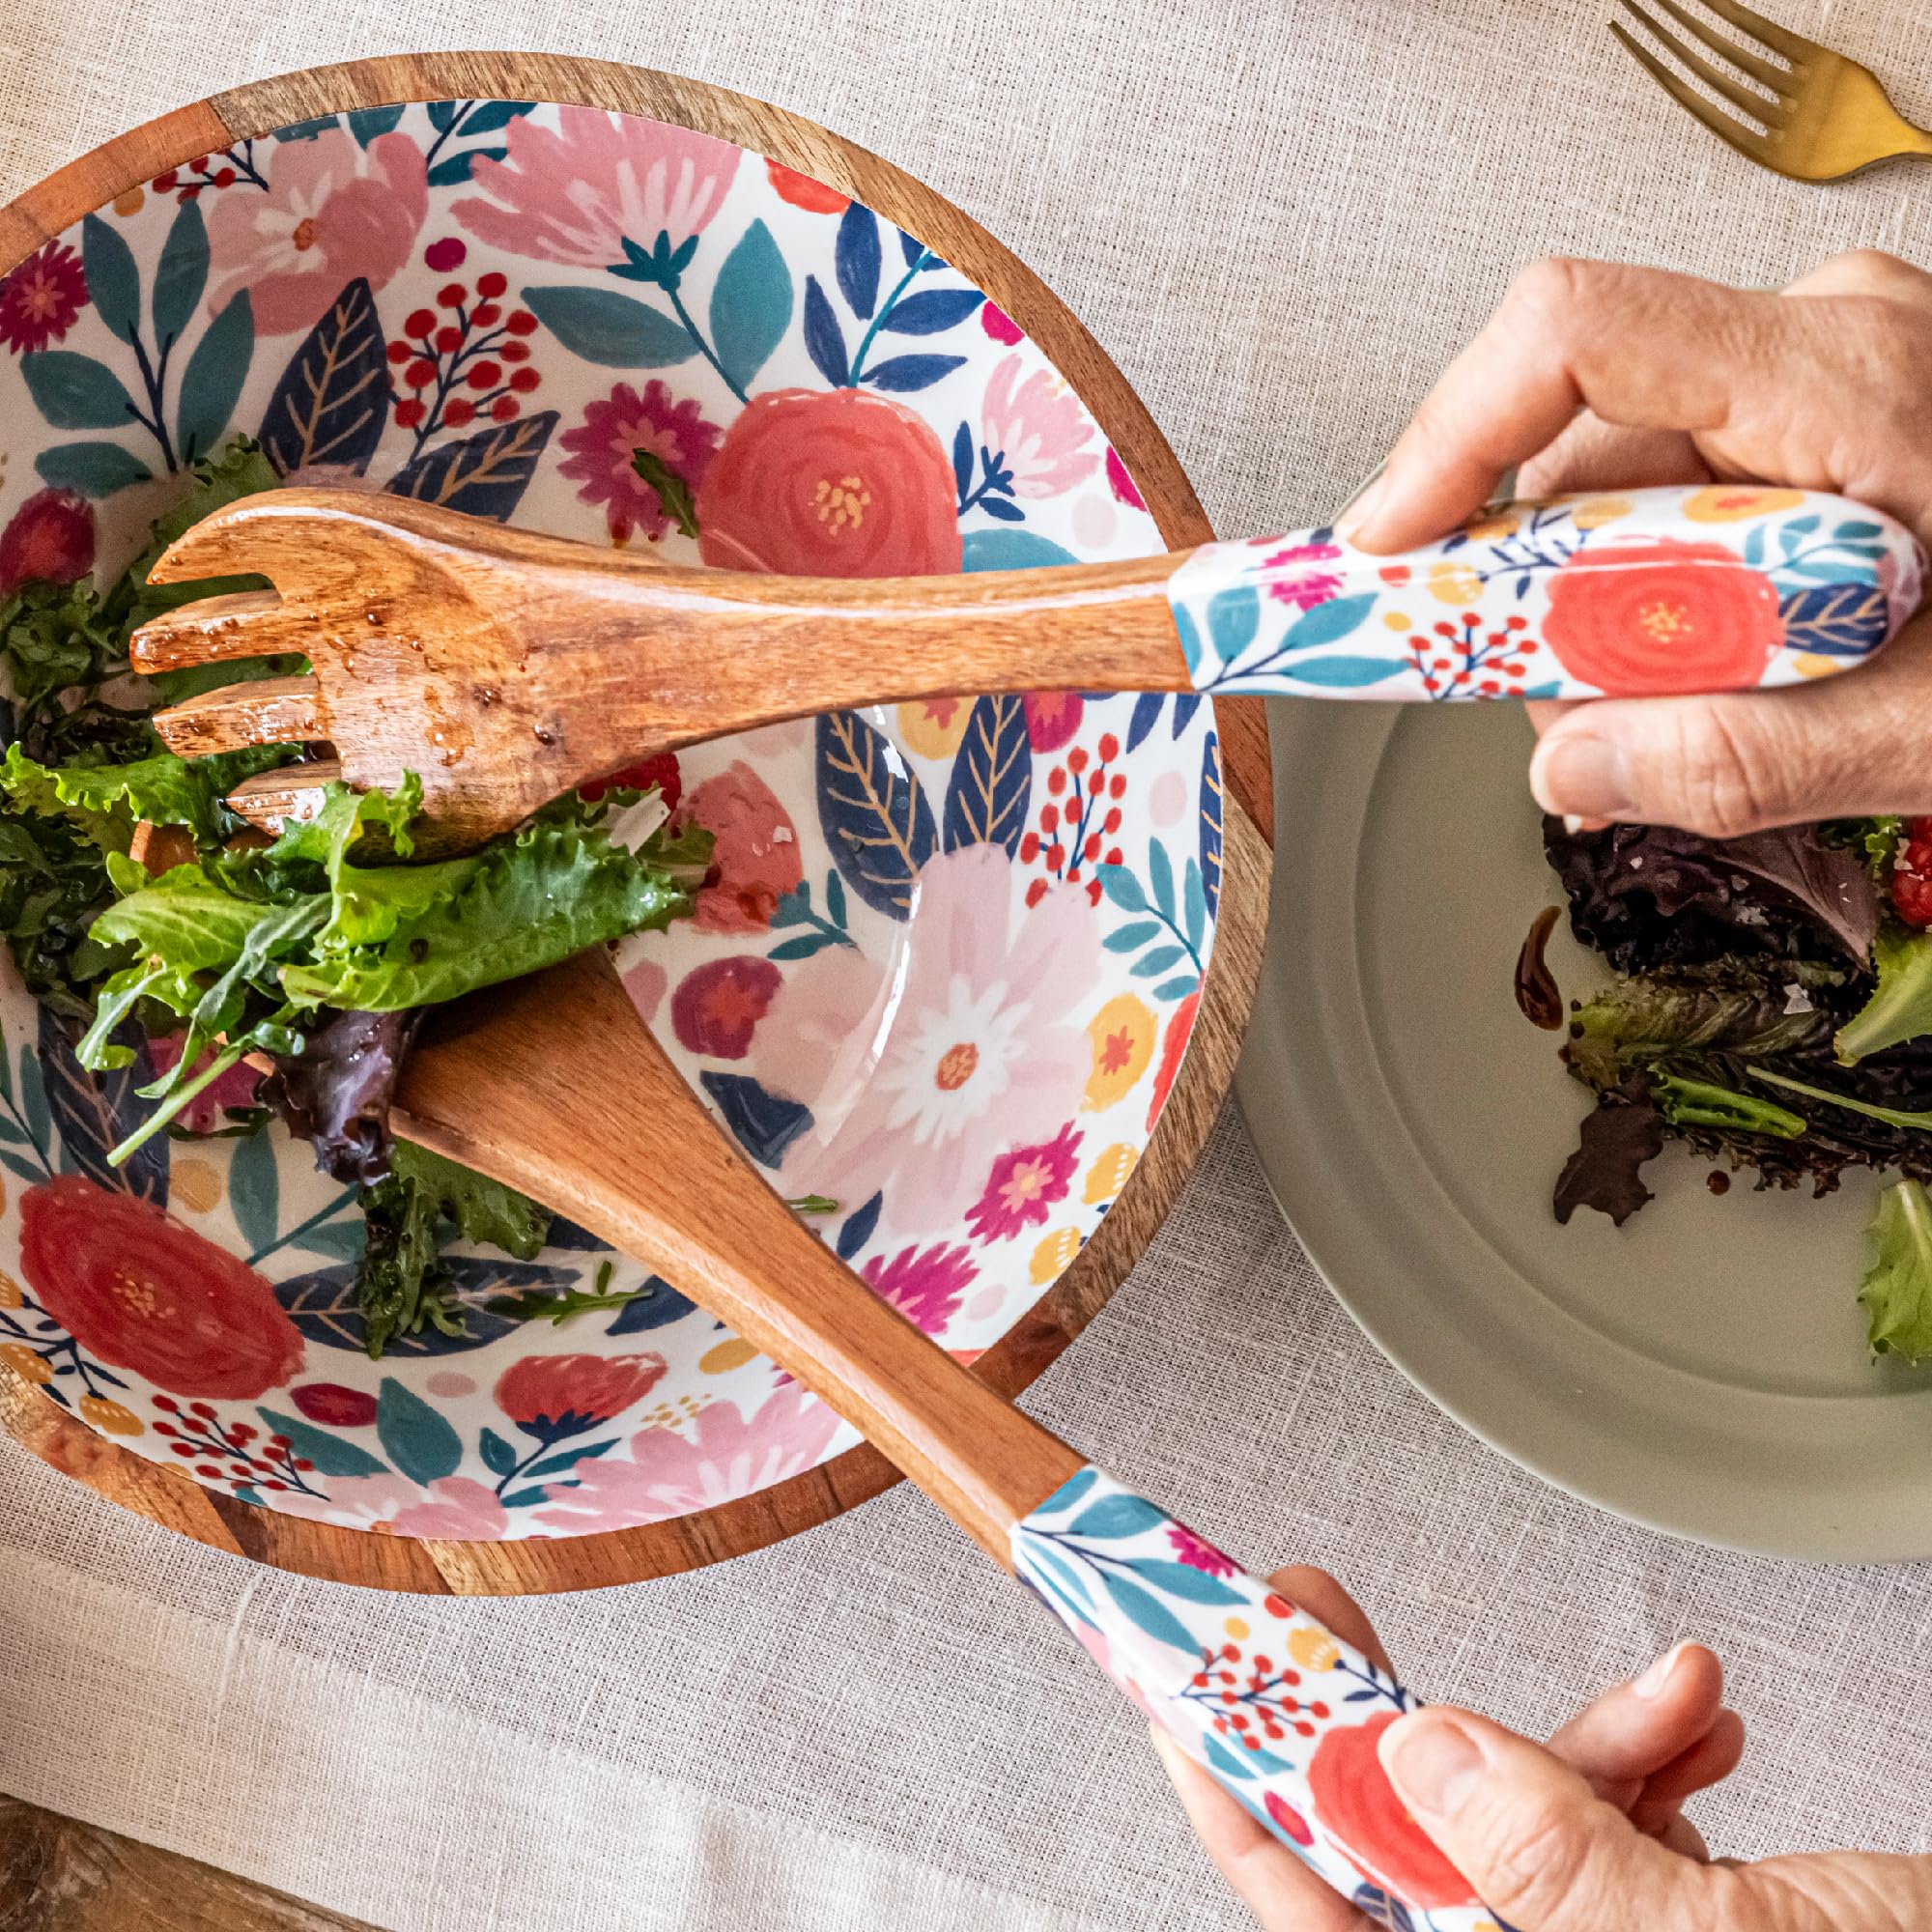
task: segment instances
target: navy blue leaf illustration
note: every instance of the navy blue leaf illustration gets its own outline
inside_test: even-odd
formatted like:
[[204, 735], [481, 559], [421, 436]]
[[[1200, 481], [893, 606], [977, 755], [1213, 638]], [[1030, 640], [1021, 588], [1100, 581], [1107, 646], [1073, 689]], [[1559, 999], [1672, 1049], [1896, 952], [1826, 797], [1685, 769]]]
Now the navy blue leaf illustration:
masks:
[[1405, 1904], [1372, 1884], [1364, 1883], [1354, 1892], [1351, 1902], [1357, 1912], [1373, 1923], [1385, 1928], [1385, 1932], [1415, 1932], [1415, 1920]]
[[1118, 1540], [1156, 1527], [1166, 1520], [1163, 1513], [1147, 1499], [1127, 1493], [1117, 1493], [1104, 1497], [1088, 1508], [1070, 1524], [1070, 1533], [1101, 1540]]
[[971, 491], [974, 469], [974, 442], [970, 427], [963, 419], [956, 428], [952, 448], [952, 461], [958, 499], [963, 504]]
[[812, 1125], [812, 1114], [803, 1103], [771, 1093], [753, 1077], [704, 1070], [699, 1081], [747, 1152], [762, 1165], [777, 1169], [790, 1144]]
[[733, 247], [720, 270], [710, 302], [709, 319], [714, 350], [727, 381], [743, 392], [763, 366], [788, 329], [793, 310], [793, 288], [789, 270], [765, 222], [755, 219]]
[[899, 299], [881, 323], [882, 331], [910, 335], [929, 335], [949, 329], [974, 314], [985, 298], [977, 290], [924, 290]]
[[1199, 867], [1208, 916], [1216, 915], [1221, 887], [1224, 815], [1223, 787], [1217, 735], [1210, 730], [1205, 741], [1200, 786], [1200, 835]]
[[457, 150], [440, 159], [427, 170], [426, 182], [429, 186], [446, 186], [469, 182], [474, 162], [479, 158], [502, 160], [508, 153], [503, 145]]
[[[168, 1197], [168, 1144], [163, 1136], [153, 1137], [119, 1167], [109, 1167], [105, 1155], [139, 1124], [148, 1109], [134, 1091], [152, 1075], [141, 1053], [127, 1066], [97, 1074], [79, 1065], [67, 1026], [45, 1007], [39, 1008], [39, 1069], [43, 1082], [47, 1107], [70, 1166], [104, 1189], [131, 1194], [164, 1208]], [[139, 1048], [144, 1036], [130, 1024], [115, 1035], [115, 1043]]]
[[392, 391], [384, 332], [368, 280], [360, 276], [349, 282], [301, 343], [279, 378], [263, 416], [258, 440], [278, 472], [285, 476], [307, 465], [325, 464], [359, 474], [365, 471], [383, 435]]
[[[515, 1330], [520, 1324], [505, 1307], [579, 1285], [575, 1269], [483, 1256], [444, 1256], [440, 1264], [448, 1280], [448, 1297], [460, 1310], [464, 1332], [447, 1336], [431, 1323], [415, 1334], [396, 1334], [389, 1339], [386, 1351], [392, 1355], [443, 1355], [478, 1348]], [[275, 1297], [305, 1338], [324, 1346], [365, 1352], [367, 1328], [355, 1295], [356, 1265], [343, 1263], [275, 1283]], [[491, 1302], [505, 1305], [493, 1311]]]
[[110, 368], [92, 357], [67, 351], [43, 351], [21, 355], [18, 366], [36, 408], [50, 426], [59, 429], [107, 429], [124, 427], [133, 420], [136, 409], [129, 392]]
[[576, 1251], [596, 1252], [612, 1252], [611, 1244], [592, 1234], [576, 1222], [561, 1215], [554, 1215], [546, 1239], [546, 1246]]
[[34, 469], [43, 483], [55, 488], [70, 489], [89, 498], [99, 499], [130, 486], [150, 479], [152, 472], [137, 457], [115, 442], [85, 441], [59, 445], [36, 456]]
[[947, 787], [942, 821], [944, 848], [950, 852], [972, 844], [996, 844], [1014, 854], [1024, 832], [1030, 801], [1033, 755], [1023, 697], [1015, 695], [982, 696], [974, 703]]
[[610, 289], [565, 285], [526, 287], [520, 291], [523, 302], [569, 352], [596, 365], [624, 368], [674, 366], [697, 354], [698, 343], [682, 324], [636, 298]]
[[929, 257], [923, 243], [901, 229], [898, 236], [903, 258], [908, 268], [917, 270], [923, 266], [940, 266], [937, 257]]
[[258, 1407], [257, 1412], [272, 1433], [288, 1437], [294, 1456], [312, 1463], [316, 1472], [329, 1477], [355, 1477], [385, 1473], [385, 1465], [377, 1458], [333, 1432], [266, 1407]]
[[180, 459], [185, 464], [215, 450], [224, 436], [247, 375], [254, 347], [255, 334], [248, 291], [239, 291], [207, 327], [189, 357], [183, 379], [178, 406], [176, 442]]
[[881, 268], [881, 245], [877, 216], [860, 202], [849, 203], [838, 224], [836, 245], [836, 270], [838, 286], [855, 314], [864, 319], [871, 318], [876, 303]]
[[986, 514], [1003, 523], [1023, 523], [1026, 515], [1018, 504], [1003, 497], [991, 494], [980, 497], [979, 507]]
[[1806, 587], [1788, 593], [1780, 601], [1785, 643], [1794, 650], [1833, 657], [1860, 657], [1884, 640], [1888, 622], [1888, 599], [1876, 585], [1838, 583]]
[[1102, 1572], [1100, 1579], [1107, 1593], [1121, 1611], [1147, 1634], [1178, 1650], [1198, 1657], [1198, 1648], [1188, 1629], [1148, 1590], [1113, 1572]]
[[198, 200], [182, 202], [172, 223], [155, 272], [150, 303], [156, 343], [163, 349], [183, 335], [192, 318], [206, 285], [210, 256], [206, 228]]
[[1279, 675], [1287, 680], [1329, 688], [1357, 688], [1378, 683], [1408, 668], [1406, 660], [1396, 658], [1369, 658], [1354, 656], [1335, 656], [1290, 664], [1280, 667]]
[[520, 1459], [516, 1448], [486, 1425], [479, 1434], [479, 1450], [486, 1466], [499, 1477], [506, 1477], [515, 1469]]
[[642, 1284], [636, 1297], [623, 1304], [606, 1333], [612, 1337], [646, 1331], [668, 1325], [694, 1311], [695, 1303], [654, 1273]]
[[804, 307], [804, 340], [812, 362], [831, 386], [841, 389], [849, 385], [849, 365], [841, 327], [815, 276], [808, 275]]
[[463, 1444], [455, 1429], [441, 1414], [397, 1379], [385, 1376], [380, 1386], [376, 1426], [380, 1441], [397, 1470], [422, 1487], [454, 1473], [462, 1462]]
[[932, 813], [923, 791], [896, 747], [857, 712], [843, 711], [822, 714], [816, 722], [816, 792], [820, 825], [840, 872], [867, 904], [895, 920], [908, 919], [916, 875], [934, 852], [936, 834]]
[[893, 393], [908, 393], [930, 386], [963, 363], [964, 356], [916, 354], [893, 357], [871, 366], [866, 373], [865, 381], [878, 389]]
[[883, 1201], [883, 1192], [875, 1192], [868, 1200], [849, 1214], [840, 1228], [835, 1245], [839, 1259], [849, 1262], [863, 1251], [875, 1230]]
[[1147, 738], [1158, 719], [1165, 697], [1161, 693], [1145, 693], [1137, 697], [1126, 734], [1125, 748], [1130, 753]]
[[87, 291], [100, 319], [119, 339], [131, 344], [140, 325], [140, 277], [130, 248], [116, 228], [95, 213], [82, 218], [82, 266]]
[[361, 148], [366, 149], [372, 141], [397, 128], [404, 111], [403, 103], [392, 104], [352, 111], [347, 118], [348, 128]]
[[547, 411], [499, 424], [470, 438], [434, 447], [407, 466], [387, 485], [388, 492], [502, 522], [510, 517], [526, 489], [558, 419], [558, 412]]
[[1178, 742], [1204, 700], [1198, 694], [1179, 694], [1175, 696], [1171, 727], [1171, 737]]

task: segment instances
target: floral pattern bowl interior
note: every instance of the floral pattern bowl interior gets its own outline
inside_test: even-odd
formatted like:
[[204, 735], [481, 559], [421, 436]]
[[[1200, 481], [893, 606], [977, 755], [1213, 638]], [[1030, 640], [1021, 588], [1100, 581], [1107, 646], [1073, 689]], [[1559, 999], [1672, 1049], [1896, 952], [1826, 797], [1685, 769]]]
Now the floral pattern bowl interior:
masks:
[[[585, 107], [480, 99], [376, 107], [285, 128], [132, 187], [28, 258], [0, 287], [0, 584], [121, 567], [195, 460], [248, 433], [284, 475], [403, 493], [550, 531], [745, 569], [851, 575], [949, 572], [1137, 555], [1162, 547], [1131, 478], [1075, 395], [1010, 320], [918, 240], [817, 182], [706, 134]], [[636, 1005], [743, 1148], [881, 1294], [967, 1360], [1006, 1334], [1090, 1239], [1145, 1147], [1184, 1053], [1215, 935], [1222, 800], [1212, 707], [1197, 698], [1043, 693], [841, 713], [710, 745], [657, 765], [673, 810], [714, 832], [718, 865], [691, 921], [627, 943], [619, 961]], [[464, 1333], [406, 1336], [370, 1361], [351, 1293], [361, 1216], [286, 1135], [156, 1139], [120, 1170], [106, 1166], [148, 1067], [95, 1078], [13, 980], [0, 989], [0, 1359], [97, 1430], [245, 1501], [332, 1523], [440, 1539], [563, 1537], [654, 1522], [743, 1497], [829, 1459], [856, 1438], [833, 1414], [668, 1286], [561, 1221], [536, 1262], [458, 1250]], [[598, 1289], [622, 1300], [545, 1321]]]

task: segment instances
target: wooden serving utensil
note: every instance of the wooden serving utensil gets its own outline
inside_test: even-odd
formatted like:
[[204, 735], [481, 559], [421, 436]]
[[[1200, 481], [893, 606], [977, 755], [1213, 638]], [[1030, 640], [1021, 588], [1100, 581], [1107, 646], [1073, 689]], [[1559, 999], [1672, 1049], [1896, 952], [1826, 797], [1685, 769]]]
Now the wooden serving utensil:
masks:
[[1376, 1739], [1414, 1699], [1390, 1676], [1213, 1548], [1008, 1403], [872, 1291], [787, 1208], [719, 1128], [643, 1026], [601, 947], [543, 974], [431, 1010], [402, 1074], [393, 1122], [403, 1136], [532, 1195], [649, 1265], [781, 1364], [871, 1440], [997, 1562], [1031, 1587], [1123, 1690], [1250, 1812], [1347, 1896], [1371, 1884], [1439, 1932], [1474, 1932], [1491, 1922], [1466, 1884], [1401, 1808], [1379, 1767]]
[[130, 660], [142, 671], [290, 653], [308, 658], [308, 674], [224, 687], [156, 714], [156, 729], [184, 756], [278, 741], [331, 741], [338, 759], [250, 778], [231, 797], [237, 810], [266, 827], [313, 809], [324, 780], [392, 788], [409, 770], [421, 776], [428, 846], [453, 848], [506, 832], [559, 793], [695, 741], [827, 710], [931, 696], [1054, 688], [1412, 699], [1710, 693], [1843, 670], [1881, 645], [1916, 607], [1924, 557], [1911, 533], [1879, 514], [1817, 494], [1721, 486], [1494, 507], [1465, 532], [1399, 558], [1359, 554], [1323, 529], [1111, 563], [902, 580], [795, 579], [695, 568], [520, 530], [385, 494], [305, 489], [266, 492], [222, 508], [175, 541], [152, 572], [160, 582], [264, 575], [276, 589], [189, 601], [135, 632]]

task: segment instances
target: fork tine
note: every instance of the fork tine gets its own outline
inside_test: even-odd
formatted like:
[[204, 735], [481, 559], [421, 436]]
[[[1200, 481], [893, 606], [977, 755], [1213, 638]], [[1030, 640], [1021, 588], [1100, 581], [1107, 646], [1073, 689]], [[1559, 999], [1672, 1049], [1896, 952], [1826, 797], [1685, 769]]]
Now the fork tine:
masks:
[[312, 677], [259, 680], [206, 692], [154, 715], [152, 723], [171, 751], [183, 757], [201, 756], [256, 745], [309, 741], [327, 736], [316, 680]]
[[1786, 118], [1782, 99], [1772, 100], [1747, 87], [1709, 61], [1638, 4], [1638, 0], [1619, 0], [1625, 11], [1642, 24], [1677, 60], [1743, 112], [1774, 128]]
[[342, 768], [334, 761], [316, 761], [259, 774], [241, 781], [228, 796], [229, 806], [241, 816], [266, 831], [278, 833], [285, 821], [306, 819], [322, 808], [326, 783], [342, 779]]
[[284, 605], [274, 592], [245, 592], [195, 600], [154, 617], [134, 632], [129, 644], [129, 660], [136, 670], [154, 672], [205, 664], [288, 653], [307, 655], [315, 642], [317, 627], [312, 616]]
[[1657, 59], [1616, 20], [1608, 22], [1609, 30], [1657, 82], [1682, 106], [1710, 130], [1750, 159], [1768, 165], [1768, 140], [1693, 91], [1684, 80]]
[[1788, 31], [1738, 0], [1704, 0], [1711, 10], [1728, 22], [1796, 64], [1819, 51], [1817, 43]]
[[[1660, 7], [1705, 46], [1773, 90], [1781, 99], [1788, 98], [1793, 77], [1792, 70], [1776, 65], [1713, 30], [1708, 23], [1698, 19], [1674, 0], [1653, 0]], [[1668, 43], [1668, 37], [1659, 33], [1659, 38]]]

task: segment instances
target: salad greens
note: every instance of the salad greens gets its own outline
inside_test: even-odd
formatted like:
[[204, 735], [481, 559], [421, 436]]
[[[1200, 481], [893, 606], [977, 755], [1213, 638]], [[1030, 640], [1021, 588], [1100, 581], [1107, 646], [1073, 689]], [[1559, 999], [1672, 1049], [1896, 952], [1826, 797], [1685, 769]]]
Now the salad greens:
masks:
[[1908, 1179], [1884, 1191], [1868, 1232], [1874, 1250], [1858, 1296], [1868, 1312], [1870, 1345], [1876, 1354], [1895, 1353], [1914, 1363], [1932, 1353], [1932, 1204], [1922, 1183]]
[[359, 1187], [368, 1231], [358, 1288], [372, 1355], [395, 1336], [454, 1323], [439, 1254], [458, 1235], [528, 1260], [543, 1247], [550, 1213], [518, 1194], [391, 1136], [387, 1110], [419, 1010], [685, 914], [710, 861], [709, 834], [661, 823], [635, 845], [613, 835], [647, 795], [619, 784], [557, 800], [514, 833], [464, 856], [412, 864], [422, 784], [412, 773], [388, 792], [327, 784], [319, 812], [269, 840], [231, 812], [225, 797], [242, 779], [305, 756], [304, 748], [273, 745], [187, 761], [172, 754], [148, 724], [150, 710], [213, 685], [295, 668], [300, 660], [261, 660], [143, 679], [128, 674], [128, 639], [138, 623], [187, 599], [257, 585], [252, 578], [153, 586], [145, 574], [167, 544], [213, 509], [281, 480], [245, 438], [195, 467], [190, 490], [154, 527], [148, 546], [113, 584], [26, 582], [0, 604], [0, 658], [13, 695], [0, 705], [0, 933], [29, 990], [77, 1033], [76, 1059], [97, 1073], [140, 1065], [152, 1112], [108, 1158], [118, 1163], [157, 1131], [183, 1132], [183, 1110], [244, 1060], [263, 1071], [258, 1099], [221, 1131], [259, 1131], [272, 1113], [315, 1146], [319, 1166]]

